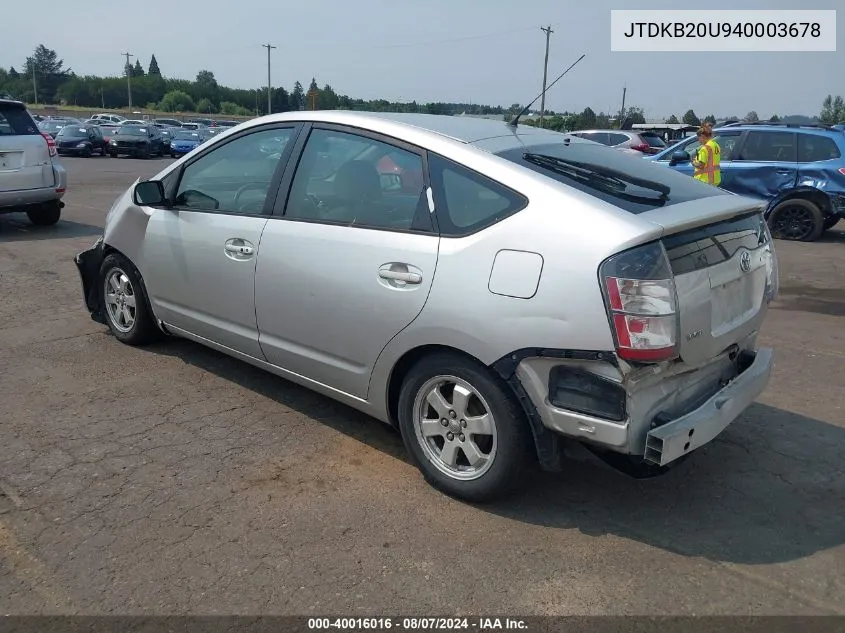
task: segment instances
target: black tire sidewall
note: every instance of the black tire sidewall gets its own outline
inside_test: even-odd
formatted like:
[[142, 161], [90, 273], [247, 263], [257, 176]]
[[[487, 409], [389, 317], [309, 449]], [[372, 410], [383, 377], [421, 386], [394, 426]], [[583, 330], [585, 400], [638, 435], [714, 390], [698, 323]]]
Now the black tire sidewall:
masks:
[[27, 216], [34, 225], [41, 226], [50, 226], [56, 224], [59, 220], [61, 216], [61, 209], [58, 203], [56, 203], [41, 208], [27, 211]]
[[[529, 461], [530, 428], [522, 410], [505, 383], [484, 366], [456, 354], [434, 354], [419, 361], [408, 373], [401, 388], [398, 409], [398, 422], [403, 441], [411, 459], [431, 485], [451, 496], [477, 503], [489, 502], [512, 493], [522, 481]], [[497, 447], [493, 465], [478, 479], [467, 481], [453, 479], [439, 470], [429, 460], [416, 437], [413, 406], [417, 393], [426, 381], [437, 375], [453, 375], [466, 381], [485, 399], [490, 408], [496, 425], [497, 437]]]
[[[800, 241], [811, 242], [817, 240], [825, 230], [824, 225], [824, 219], [821, 211], [817, 205], [810, 201], [800, 198], [792, 198], [779, 203], [772, 211], [769, 217], [769, 227], [776, 239], [784, 239], [788, 241]], [[814, 225], [813, 231], [805, 237], [800, 240], [794, 240], [774, 234], [774, 227], [778, 215], [786, 208], [792, 206], [799, 206], [808, 210], [813, 217]]]
[[[105, 257], [101, 265], [98, 278], [99, 298], [101, 309], [107, 325], [114, 336], [122, 342], [131, 345], [141, 345], [151, 342], [159, 331], [154, 319], [148, 303], [144, 285], [137, 270], [128, 259], [117, 253], [111, 253]], [[105, 304], [104, 289], [104, 283], [107, 275], [113, 268], [118, 268], [125, 272], [129, 279], [136, 299], [135, 323], [128, 332], [124, 332], [114, 326]]]

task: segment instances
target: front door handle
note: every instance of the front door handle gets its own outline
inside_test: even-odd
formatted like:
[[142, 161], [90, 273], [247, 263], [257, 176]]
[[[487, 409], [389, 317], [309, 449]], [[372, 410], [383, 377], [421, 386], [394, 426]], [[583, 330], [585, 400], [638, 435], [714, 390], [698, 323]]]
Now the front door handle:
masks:
[[227, 256], [231, 258], [242, 259], [251, 257], [255, 252], [254, 246], [245, 240], [238, 238], [234, 238], [226, 241], [224, 245], [224, 250]]
[[410, 284], [418, 284], [422, 282], [422, 277], [420, 274], [412, 272], [406, 272], [388, 269], [379, 269], [379, 277], [386, 280], [399, 281]]

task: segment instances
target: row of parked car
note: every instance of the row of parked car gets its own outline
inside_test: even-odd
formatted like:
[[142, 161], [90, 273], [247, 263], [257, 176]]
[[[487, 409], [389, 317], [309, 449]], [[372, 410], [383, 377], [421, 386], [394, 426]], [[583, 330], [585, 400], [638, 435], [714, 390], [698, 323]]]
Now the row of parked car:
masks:
[[55, 117], [41, 118], [38, 124], [39, 130], [53, 138], [58, 154], [88, 157], [129, 155], [144, 158], [168, 155], [176, 159], [188, 153], [216, 134], [237, 124], [237, 121], [215, 121], [207, 119], [196, 119], [183, 122], [175, 119], [130, 119], [114, 114], [97, 114], [84, 121], [69, 117]]
[[[797, 124], [765, 121], [753, 123], [731, 122], [716, 128], [713, 135], [721, 150], [721, 188], [734, 193], [768, 201], [767, 217], [773, 235], [782, 240], [815, 241], [845, 217], [845, 125]], [[692, 176], [693, 168], [691, 160], [701, 145], [694, 135], [668, 145], [658, 133], [640, 130], [587, 130], [573, 133], [573, 135], [612, 147]]]

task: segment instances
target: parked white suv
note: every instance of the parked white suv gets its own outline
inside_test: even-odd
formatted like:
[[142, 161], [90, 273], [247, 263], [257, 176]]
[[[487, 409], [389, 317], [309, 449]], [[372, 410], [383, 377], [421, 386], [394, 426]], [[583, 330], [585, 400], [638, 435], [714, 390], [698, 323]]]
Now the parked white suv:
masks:
[[119, 115], [102, 113], [100, 114], [96, 114], [91, 117], [90, 120], [95, 121], [99, 121], [104, 123], [108, 123], [118, 125], [123, 123], [127, 119]]
[[0, 100], [0, 213], [25, 212], [33, 223], [39, 225], [51, 225], [58, 221], [64, 204], [61, 200], [66, 190], [66, 170], [55, 158], [57, 154], [55, 141], [48, 135], [40, 132], [35, 122], [23, 103], [11, 100]]

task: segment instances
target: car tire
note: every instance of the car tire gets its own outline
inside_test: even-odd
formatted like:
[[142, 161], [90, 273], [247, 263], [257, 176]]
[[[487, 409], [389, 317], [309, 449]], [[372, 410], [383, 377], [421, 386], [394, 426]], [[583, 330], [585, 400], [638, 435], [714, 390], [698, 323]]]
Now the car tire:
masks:
[[31, 209], [26, 212], [29, 219], [34, 225], [41, 226], [48, 226], [56, 224], [59, 220], [61, 215], [61, 206], [57, 203], [50, 203], [42, 206], [36, 209]]
[[803, 198], [791, 198], [780, 203], [773, 209], [768, 218], [768, 224], [773, 237], [777, 239], [810, 242], [817, 240], [824, 231], [824, 219], [821, 211], [817, 205]]
[[529, 463], [531, 432], [523, 411], [506, 384], [483, 365], [457, 354], [438, 353], [424, 357], [408, 372], [401, 387], [398, 406], [398, 420], [402, 438], [409, 455], [431, 485], [451, 496], [475, 503], [488, 502], [511, 494], [522, 482]]
[[117, 253], [110, 253], [102, 262], [99, 276], [100, 302], [106, 323], [115, 338], [128, 345], [139, 346], [150, 343], [157, 339], [161, 332], [158, 327], [151, 311], [140, 275], [137, 270], [128, 259]]

